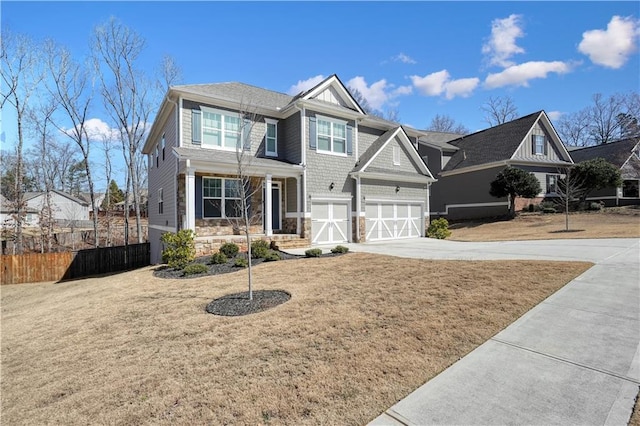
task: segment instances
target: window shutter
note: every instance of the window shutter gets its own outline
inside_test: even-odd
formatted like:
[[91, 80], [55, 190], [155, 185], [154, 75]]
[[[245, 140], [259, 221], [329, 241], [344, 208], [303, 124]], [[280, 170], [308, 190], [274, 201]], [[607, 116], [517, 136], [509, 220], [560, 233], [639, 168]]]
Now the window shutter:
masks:
[[197, 144], [201, 144], [201, 110], [192, 110], [192, 143]]
[[203, 182], [202, 176], [195, 175], [195, 215], [196, 219], [203, 219], [203, 198], [202, 194]]
[[537, 136], [533, 135], [531, 137], [531, 152], [532, 154], [536, 154], [536, 137]]
[[347, 142], [346, 140], [347, 145], [346, 149], [348, 155], [351, 155], [353, 151], [352, 147], [353, 143], [353, 130], [352, 126], [348, 125], [346, 127], [346, 134]]
[[251, 120], [249, 119], [244, 119], [243, 123], [243, 134], [242, 136], [244, 140], [243, 143], [243, 149], [248, 152], [251, 148]]
[[543, 151], [545, 156], [546, 155], [548, 154], [548, 149], [547, 144], [548, 146], [548, 141], [546, 137], [543, 137], [544, 149]]
[[316, 150], [317, 139], [316, 136], [316, 117], [309, 117], [309, 145], [312, 150]]

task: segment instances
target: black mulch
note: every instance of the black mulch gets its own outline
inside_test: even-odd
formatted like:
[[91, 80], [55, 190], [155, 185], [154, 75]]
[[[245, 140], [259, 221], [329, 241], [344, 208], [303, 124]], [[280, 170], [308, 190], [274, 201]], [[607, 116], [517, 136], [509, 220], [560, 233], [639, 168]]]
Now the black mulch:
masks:
[[225, 316], [242, 316], [264, 311], [279, 305], [288, 301], [291, 297], [290, 293], [282, 290], [258, 290], [253, 292], [253, 299], [249, 301], [249, 292], [244, 292], [227, 295], [214, 300], [207, 305], [206, 310], [210, 314]]
[[[211, 256], [203, 256], [195, 259], [194, 263], [199, 263], [207, 266], [208, 272], [190, 275], [185, 275], [182, 270], [178, 270], [165, 266], [160, 266], [154, 269], [153, 273], [154, 277], [172, 279], [183, 279], [194, 278], [211, 275], [224, 274], [246, 269], [245, 267], [234, 266], [235, 258], [231, 258], [224, 264], [210, 264]], [[278, 251], [282, 261], [287, 260], [303, 259], [307, 257], [303, 255], [294, 255], [282, 251]], [[343, 253], [325, 253], [319, 257], [330, 257], [341, 256]], [[252, 259], [252, 266], [256, 266], [264, 262], [264, 259]], [[242, 256], [241, 254], [236, 256]]]

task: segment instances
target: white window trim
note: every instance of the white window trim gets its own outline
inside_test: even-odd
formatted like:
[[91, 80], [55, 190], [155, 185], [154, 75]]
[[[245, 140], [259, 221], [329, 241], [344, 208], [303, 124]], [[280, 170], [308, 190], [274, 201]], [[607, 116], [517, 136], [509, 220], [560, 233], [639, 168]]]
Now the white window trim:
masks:
[[163, 194], [163, 188], [159, 188], [157, 192], [158, 202], [158, 214], [164, 214]]
[[[557, 190], [558, 182], [561, 178], [561, 175], [556, 173], [547, 173], [545, 176], [545, 194], [543, 195], [557, 195]], [[552, 191], [549, 190], [549, 184], [548, 186], [550, 176], [554, 176], [555, 180], [554, 186], [555, 186], [554, 190]]]
[[[543, 135], [535, 135], [534, 133], [533, 137], [536, 142], [532, 145], [534, 145], [534, 150], [533, 154], [535, 155], [539, 155], [544, 156], [544, 147], [546, 143], [546, 137]], [[537, 152], [537, 138], [542, 138], [542, 152]]]
[[[347, 132], [347, 126], [348, 122], [346, 121], [320, 115], [316, 115], [316, 151], [319, 153], [338, 156], [343, 157], [348, 157], [347, 150], [347, 141], [348, 137]], [[319, 132], [319, 120], [326, 121], [331, 123], [330, 146], [330, 150], [320, 149], [319, 140], [318, 142]], [[344, 141], [345, 153], [338, 152], [333, 151], [334, 142], [334, 129], [333, 125], [336, 124], [345, 125], [345, 136]]]
[[164, 162], [165, 158], [165, 133], [162, 134], [161, 143], [162, 159]]
[[401, 158], [400, 151], [401, 151], [399, 146], [394, 146], [392, 147], [393, 161], [393, 165], [398, 166], [402, 165], [401, 164], [400, 156]]
[[[269, 118], [265, 118], [265, 124], [266, 122], [265, 131], [265, 156], [269, 156], [278, 157], [278, 120], [271, 119]], [[269, 151], [268, 149], [268, 125], [275, 125], [275, 134], [274, 141], [275, 151]]]
[[[228, 180], [239, 181], [239, 179], [234, 178], [230, 178], [208, 177], [204, 176], [202, 184], [202, 215], [203, 219], [236, 219], [239, 217], [232, 217], [226, 216], [225, 200], [241, 200], [241, 197], [235, 198], [231, 197], [227, 198], [225, 192], [225, 182]], [[205, 197], [204, 192], [204, 180], [212, 180], [216, 179], [221, 181], [221, 198], [213, 197]], [[221, 216], [217, 217], [213, 216], [213, 217], [205, 215], [205, 200], [220, 200], [220, 208]]]
[[[236, 152], [237, 149], [244, 149], [243, 140], [244, 127], [243, 119], [239, 113], [201, 106], [202, 115], [200, 128], [201, 136], [201, 140], [200, 145], [202, 148]], [[204, 120], [204, 112], [208, 113], [221, 115], [221, 125], [220, 146], [205, 144], [204, 133]], [[240, 119], [239, 125], [240, 129], [239, 134], [239, 147], [233, 148], [224, 146], [225, 134], [225, 117], [232, 117]]]

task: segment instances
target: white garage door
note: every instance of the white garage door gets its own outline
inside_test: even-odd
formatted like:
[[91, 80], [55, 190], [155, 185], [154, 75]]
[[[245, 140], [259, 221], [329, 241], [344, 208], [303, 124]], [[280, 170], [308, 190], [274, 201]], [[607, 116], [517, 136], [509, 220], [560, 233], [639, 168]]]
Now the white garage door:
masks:
[[422, 204], [403, 202], [380, 202], [376, 203], [367, 203], [365, 208], [366, 230], [366, 240], [369, 241], [404, 238], [419, 237], [423, 235], [424, 223]]
[[314, 201], [311, 205], [311, 214], [312, 218], [311, 222], [312, 244], [327, 244], [348, 242], [349, 218], [349, 206], [348, 202], [329, 201]]

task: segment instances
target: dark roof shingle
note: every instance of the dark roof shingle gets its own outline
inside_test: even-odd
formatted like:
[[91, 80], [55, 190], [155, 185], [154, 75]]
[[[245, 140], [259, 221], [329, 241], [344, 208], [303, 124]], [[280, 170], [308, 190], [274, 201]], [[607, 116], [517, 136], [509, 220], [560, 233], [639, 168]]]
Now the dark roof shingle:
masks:
[[602, 158], [619, 168], [621, 168], [627, 160], [640, 140], [639, 138], [630, 138], [595, 146], [572, 150], [570, 154], [575, 163], [596, 158]]

